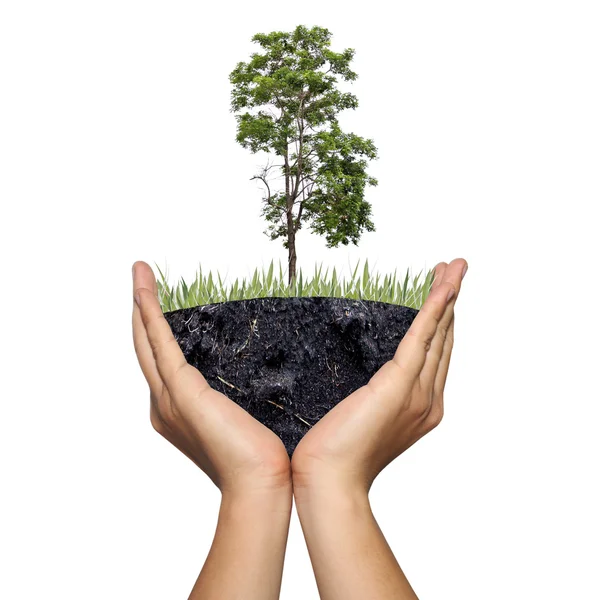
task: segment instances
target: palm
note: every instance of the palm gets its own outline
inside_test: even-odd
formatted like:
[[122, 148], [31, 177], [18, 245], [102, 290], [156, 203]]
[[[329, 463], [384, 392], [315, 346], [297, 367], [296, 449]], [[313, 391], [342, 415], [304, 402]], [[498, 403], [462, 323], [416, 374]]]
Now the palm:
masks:
[[301, 440], [296, 448], [295, 453], [323, 453], [329, 448], [334, 448], [340, 452], [347, 450], [348, 442], [359, 443], [357, 439], [349, 434], [355, 424], [360, 423], [366, 424], [373, 419], [373, 412], [369, 410], [367, 386], [362, 386], [339, 403], [314, 425]]

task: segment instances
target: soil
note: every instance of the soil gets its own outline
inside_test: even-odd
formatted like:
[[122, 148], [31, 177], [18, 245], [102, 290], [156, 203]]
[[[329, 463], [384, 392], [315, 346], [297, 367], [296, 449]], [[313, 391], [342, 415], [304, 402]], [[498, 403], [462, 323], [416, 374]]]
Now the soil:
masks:
[[291, 298], [263, 298], [225, 302], [167, 312], [165, 316], [188, 362], [200, 370], [211, 386], [223, 393], [276, 433], [282, 440], [290, 456], [306, 432], [340, 401], [365, 384], [384, 363], [392, 358], [400, 342], [418, 313], [417, 309], [380, 302], [326, 297], [295, 297]]

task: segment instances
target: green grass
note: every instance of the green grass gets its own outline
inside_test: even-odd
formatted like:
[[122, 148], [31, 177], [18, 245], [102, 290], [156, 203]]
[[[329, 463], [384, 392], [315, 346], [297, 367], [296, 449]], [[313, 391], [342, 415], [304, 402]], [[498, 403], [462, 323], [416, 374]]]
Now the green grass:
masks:
[[184, 308], [235, 300], [269, 297], [305, 297], [309, 296], [342, 297], [351, 299], [380, 301], [420, 309], [425, 301], [430, 291], [434, 276], [434, 270], [429, 271], [422, 282], [419, 281], [421, 272], [411, 280], [408, 271], [403, 279], [397, 279], [396, 273], [382, 277], [378, 274], [370, 272], [367, 260], [361, 270], [357, 264], [350, 280], [339, 277], [335, 267], [329, 276], [329, 268], [322, 274], [322, 266], [315, 266], [314, 274], [309, 278], [299, 268], [294, 286], [289, 287], [287, 273], [284, 273], [280, 262], [278, 271], [274, 270], [273, 260], [267, 271], [256, 269], [250, 279], [235, 280], [232, 284], [227, 285], [218, 272], [214, 275], [210, 271], [204, 275], [200, 266], [195, 280], [190, 286], [181, 278], [176, 287], [168, 286], [168, 271], [166, 277], [157, 265], [161, 278], [157, 280], [159, 299], [163, 312], [168, 312]]

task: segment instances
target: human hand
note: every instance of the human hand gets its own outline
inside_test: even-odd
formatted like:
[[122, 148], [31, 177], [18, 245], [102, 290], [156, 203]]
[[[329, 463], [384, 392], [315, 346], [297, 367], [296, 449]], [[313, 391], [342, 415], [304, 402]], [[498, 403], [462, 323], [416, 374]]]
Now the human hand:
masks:
[[150, 389], [150, 421], [155, 430], [175, 446], [205, 472], [223, 493], [234, 495], [289, 487], [291, 494], [291, 476], [290, 461], [284, 446], [279, 437], [222, 393], [212, 388], [200, 372], [187, 362], [163, 314], [158, 298], [156, 279], [150, 266], [141, 260], [133, 264], [134, 295], [139, 296], [139, 306], [135, 301], [132, 318], [134, 346], [139, 363]]
[[[315, 486], [333, 490], [357, 491], [360, 495], [368, 493], [374, 479], [390, 462], [439, 424], [443, 415], [443, 395], [453, 344], [454, 306], [460, 290], [463, 272], [467, 265], [465, 259], [455, 259], [449, 264], [442, 262], [437, 265], [431, 292], [399, 346], [392, 360], [386, 362], [368, 382], [337, 405], [310, 429], [295, 449], [291, 460], [294, 492], [297, 500], [303, 492]], [[451, 290], [456, 292], [447, 303], [447, 296]]]

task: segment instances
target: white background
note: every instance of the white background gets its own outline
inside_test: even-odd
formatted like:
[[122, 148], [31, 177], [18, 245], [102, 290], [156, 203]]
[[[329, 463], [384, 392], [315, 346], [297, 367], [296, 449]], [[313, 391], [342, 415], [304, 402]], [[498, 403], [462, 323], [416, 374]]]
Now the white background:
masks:
[[[327, 251], [324, 240], [302, 230], [299, 240], [299, 265], [311, 270], [317, 260], [344, 269], [365, 257], [381, 272], [431, 269], [438, 261], [465, 258], [470, 266], [456, 309], [455, 345], [446, 394], [446, 416], [441, 426], [392, 463], [377, 479], [370, 495], [375, 516], [420, 599], [599, 599], [598, 384], [598, 219], [600, 146], [599, 21], [596, 2], [568, 1], [341, 2], [257, 3], [8, 0], [0, 4], [0, 170], [2, 289], [1, 552], [0, 597], [8, 599], [184, 599], [189, 593], [212, 542], [220, 495], [208, 478], [150, 427], [148, 390], [134, 353], [131, 332], [131, 266], [136, 259], [168, 268], [170, 281], [192, 280], [199, 264], [233, 278], [286, 256], [279, 242], [268, 241], [259, 213], [262, 188], [250, 178], [264, 161], [236, 144], [228, 73], [259, 47], [249, 41], [254, 33], [317, 25], [331, 29], [333, 50], [354, 47], [357, 81], [344, 87], [357, 95], [360, 107], [341, 116], [342, 128], [373, 139], [381, 156], [368, 170], [381, 183], [367, 190], [377, 231], [364, 236], [359, 246]], [[281, 596], [285, 600], [318, 598], [302, 532], [293, 514]]]

